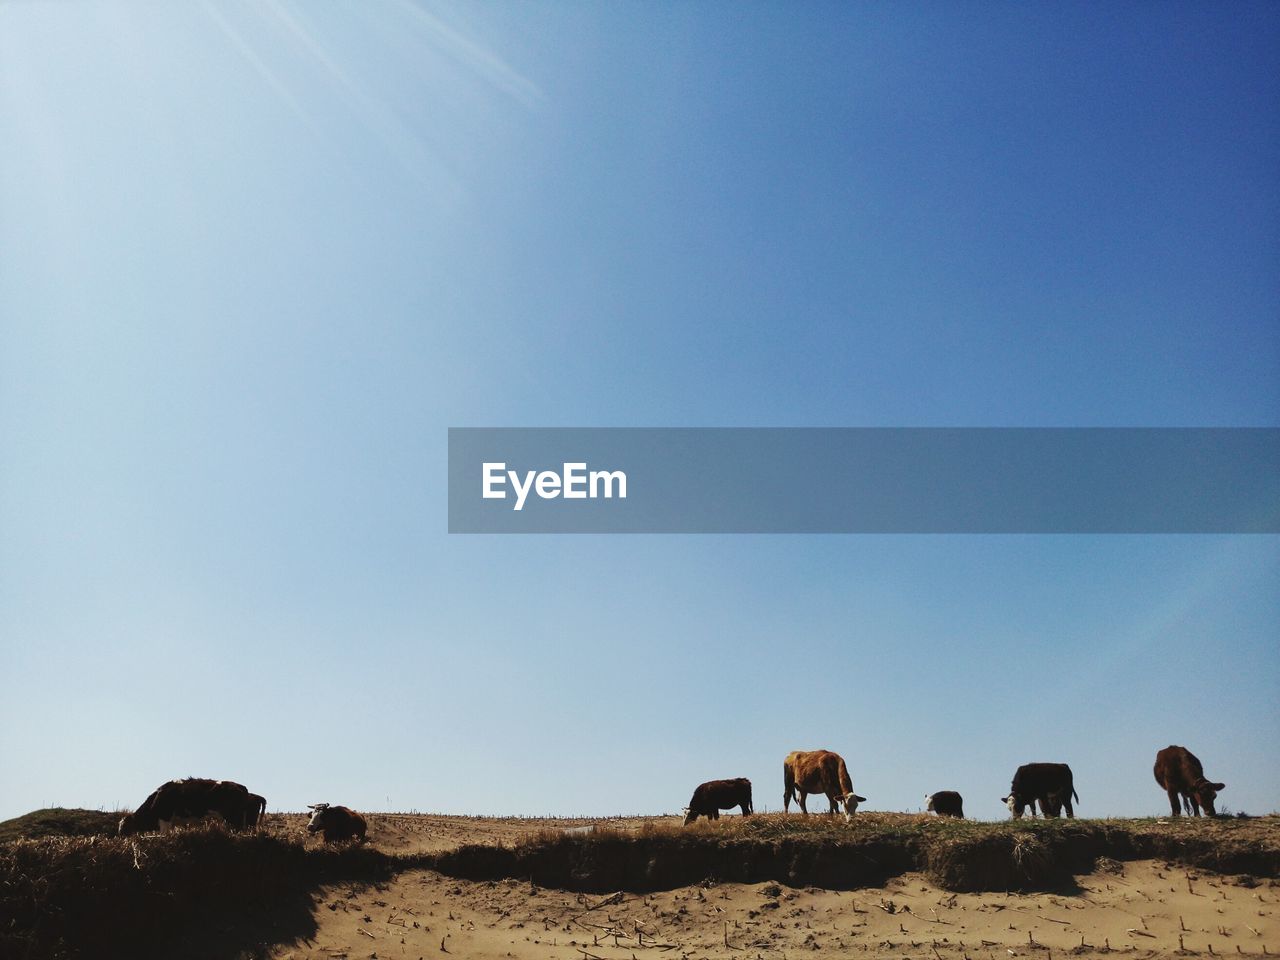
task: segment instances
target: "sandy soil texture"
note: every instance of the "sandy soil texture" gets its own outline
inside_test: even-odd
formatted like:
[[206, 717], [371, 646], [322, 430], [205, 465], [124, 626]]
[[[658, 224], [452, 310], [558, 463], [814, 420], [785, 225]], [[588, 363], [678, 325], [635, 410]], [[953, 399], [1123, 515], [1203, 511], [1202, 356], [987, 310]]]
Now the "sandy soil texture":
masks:
[[[793, 889], [777, 884], [707, 884], [646, 895], [623, 893], [597, 896], [533, 887], [526, 881], [468, 882], [414, 869], [376, 887], [343, 885], [322, 889], [316, 909], [317, 932], [311, 941], [273, 949], [273, 958], [562, 958], [569, 960], [653, 958], [779, 958], [823, 954], [933, 958], [1100, 957], [1122, 954], [1139, 958], [1280, 955], [1280, 885], [1276, 881], [1215, 875], [1152, 861], [1102, 862], [1095, 873], [1078, 878], [1077, 890], [1052, 894], [952, 894], [911, 873], [878, 888], [849, 891]], [[618, 829], [639, 828], [643, 820], [573, 821], [390, 815], [371, 817], [371, 841], [390, 852], [431, 852], [470, 842], [509, 842], [537, 828], [581, 829], [599, 821]], [[304, 817], [273, 817], [273, 830], [302, 832]]]

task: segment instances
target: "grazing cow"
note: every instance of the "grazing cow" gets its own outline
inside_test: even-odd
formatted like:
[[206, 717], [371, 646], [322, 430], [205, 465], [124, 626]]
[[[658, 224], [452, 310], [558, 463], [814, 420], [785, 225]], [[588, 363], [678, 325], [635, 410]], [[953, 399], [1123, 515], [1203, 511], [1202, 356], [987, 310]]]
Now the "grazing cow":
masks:
[[926, 797], [926, 812], [933, 812], [940, 816], [948, 816], [963, 819], [962, 798], [958, 792], [952, 791], [940, 791]]
[[134, 813], [121, 818], [118, 829], [120, 835], [157, 831], [167, 833], [176, 827], [197, 823], [214, 816], [221, 818], [231, 829], [245, 829], [255, 824], [265, 806], [265, 800], [257, 795], [251, 795], [245, 786], [235, 782], [197, 778], [169, 781], [152, 792]]
[[1015, 773], [1009, 795], [1000, 799], [1007, 805], [1015, 820], [1021, 818], [1025, 808], [1030, 807], [1031, 816], [1035, 817], [1035, 803], [1039, 802], [1042, 815], [1056, 818], [1064, 805], [1068, 819], [1074, 817], [1071, 800], [1080, 801], [1074, 790], [1072, 772], [1067, 764], [1057, 763], [1033, 763], [1020, 766]]
[[701, 815], [717, 821], [721, 809], [729, 809], [740, 805], [743, 817], [753, 813], [752, 803], [751, 782], [745, 778], [734, 779], [710, 781], [702, 784], [696, 788], [686, 810], [685, 826], [692, 823]]
[[343, 841], [355, 838], [362, 842], [366, 840], [367, 826], [365, 817], [345, 806], [332, 806], [326, 803], [308, 806], [313, 812], [306, 829], [310, 833], [323, 832], [325, 841], [330, 843]]
[[838, 804], [843, 805], [846, 823], [856, 813], [857, 805], [867, 799], [855, 794], [845, 762], [838, 754], [825, 750], [811, 751], [793, 751], [784, 760], [784, 812], [789, 812], [789, 804], [794, 794], [802, 812], [807, 815], [806, 794], [825, 794], [830, 801], [830, 812], [834, 817]]
[[1215, 801], [1217, 793], [1226, 787], [1224, 783], [1211, 782], [1204, 776], [1202, 764], [1186, 747], [1171, 745], [1158, 752], [1154, 768], [1154, 775], [1157, 782], [1167, 792], [1173, 817], [1180, 817], [1179, 798], [1185, 804], [1187, 815], [1201, 816], [1201, 806], [1209, 816], [1216, 816]]

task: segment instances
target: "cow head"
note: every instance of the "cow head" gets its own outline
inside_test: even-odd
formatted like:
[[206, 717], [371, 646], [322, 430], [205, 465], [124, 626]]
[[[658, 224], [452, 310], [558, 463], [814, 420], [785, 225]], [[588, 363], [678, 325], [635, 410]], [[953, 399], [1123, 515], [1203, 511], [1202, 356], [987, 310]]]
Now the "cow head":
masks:
[[859, 796], [851, 792], [838, 799], [844, 805], [846, 823], [855, 814], [859, 803], [866, 801], [866, 798]]
[[1192, 788], [1195, 796], [1206, 814], [1210, 816], [1217, 816], [1214, 804], [1217, 793], [1226, 787], [1224, 783], [1212, 783], [1205, 778], [1201, 777]]
[[682, 812], [685, 816], [684, 825], [688, 825], [697, 819], [697, 815], [690, 807], [682, 808]]
[[326, 803], [309, 805], [308, 809], [312, 810], [312, 815], [306, 829], [310, 833], [314, 833], [324, 828], [325, 822], [328, 818], [327, 812], [330, 805]]
[[934, 807], [934, 802], [933, 795], [930, 794], [925, 796], [926, 802], [926, 812], [933, 812], [935, 808]]
[[131, 835], [137, 832], [134, 814], [128, 814], [121, 818], [118, 824], [118, 835], [123, 836]]
[[[1007, 806], [1014, 819], [1020, 819], [1023, 815], [1025, 809], [1027, 805], [1025, 800], [1012, 793], [1007, 796], [1000, 799]], [[1034, 818], [1034, 805], [1031, 812]]]

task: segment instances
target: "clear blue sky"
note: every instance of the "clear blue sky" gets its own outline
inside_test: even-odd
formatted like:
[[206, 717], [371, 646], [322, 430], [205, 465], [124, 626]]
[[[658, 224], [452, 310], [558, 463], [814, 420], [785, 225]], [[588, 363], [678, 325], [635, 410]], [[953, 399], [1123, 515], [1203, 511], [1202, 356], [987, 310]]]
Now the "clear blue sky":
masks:
[[322, 800], [364, 808], [540, 814], [674, 811], [704, 778], [751, 776], [760, 808], [781, 805], [781, 757], [796, 747], [841, 751], [870, 809], [917, 809], [926, 790], [960, 789], [971, 815], [992, 818], [1019, 762], [1069, 761], [1086, 815], [1167, 812], [1150, 770], [1157, 748], [1181, 742], [1200, 755], [1229, 809], [1269, 813], [1280, 798], [1280, 549], [1277, 537], [450, 537], [446, 531], [446, 430], [450, 425], [1280, 426], [1280, 7], [1272, 3], [432, 4], [270, 2], [8, 2], [0, 15], [0, 817], [47, 805], [132, 807], [161, 781], [189, 774], [239, 779], [283, 810]]

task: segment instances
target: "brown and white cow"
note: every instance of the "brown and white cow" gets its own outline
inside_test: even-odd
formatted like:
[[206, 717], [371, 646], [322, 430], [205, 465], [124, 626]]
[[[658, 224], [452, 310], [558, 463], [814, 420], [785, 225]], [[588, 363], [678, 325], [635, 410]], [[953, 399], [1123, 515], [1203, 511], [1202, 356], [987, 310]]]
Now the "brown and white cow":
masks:
[[120, 835], [158, 831], [164, 834], [177, 827], [195, 824], [210, 818], [220, 818], [232, 829], [246, 829], [255, 826], [265, 805], [265, 799], [249, 792], [244, 785], [231, 781], [189, 778], [167, 782], [153, 791], [135, 811], [121, 819], [117, 828]]
[[867, 799], [855, 794], [845, 762], [840, 755], [826, 750], [792, 752], [784, 759], [784, 812], [789, 812], [789, 805], [794, 793], [802, 812], [807, 815], [806, 794], [825, 794], [829, 800], [831, 816], [836, 813], [838, 804], [843, 806], [846, 822], [856, 813], [857, 805]]
[[744, 817], [753, 813], [752, 803], [751, 782], [746, 777], [705, 782], [696, 788], [686, 810], [685, 826], [692, 823], [701, 815], [713, 820], [719, 819], [719, 810], [740, 806]]
[[926, 796], [926, 811], [935, 813], [940, 816], [946, 816], [964, 819], [961, 795], [955, 791], [940, 791]]
[[1182, 746], [1171, 745], [1157, 752], [1153, 773], [1157, 782], [1167, 793], [1171, 806], [1171, 816], [1180, 817], [1179, 799], [1186, 803], [1188, 815], [1201, 816], [1201, 806], [1209, 816], [1216, 816], [1215, 803], [1217, 793], [1226, 787], [1224, 783], [1210, 781], [1204, 776], [1202, 764], [1195, 755]]
[[309, 806], [312, 811], [312, 815], [306, 829], [310, 833], [322, 832], [326, 842], [338, 842], [355, 838], [362, 842], [366, 840], [367, 826], [365, 817], [345, 806], [323, 803]]

